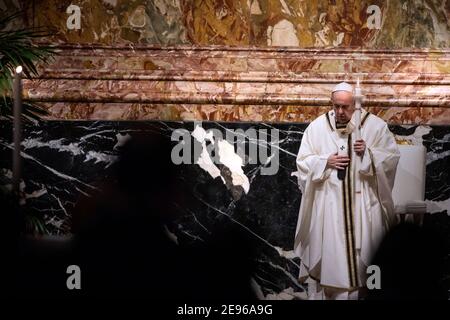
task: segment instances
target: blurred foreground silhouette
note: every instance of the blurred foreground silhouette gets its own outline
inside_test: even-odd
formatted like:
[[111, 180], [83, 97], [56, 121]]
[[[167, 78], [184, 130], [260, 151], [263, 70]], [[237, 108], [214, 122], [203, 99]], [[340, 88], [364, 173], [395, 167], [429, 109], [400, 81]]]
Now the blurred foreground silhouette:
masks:
[[381, 289], [377, 290], [368, 290], [367, 300], [418, 299], [447, 299], [447, 293], [443, 282], [443, 278], [445, 273], [445, 262], [446, 250], [444, 238], [432, 228], [409, 223], [403, 223], [393, 227], [383, 240], [374, 257], [372, 264], [380, 266], [381, 275]]
[[[256, 298], [250, 286], [250, 280], [254, 270], [254, 245], [241, 227], [231, 222], [211, 230], [211, 235], [202, 245], [183, 247], [178, 244], [176, 236], [171, 232], [181, 212], [180, 208], [189, 204], [188, 190], [184, 190], [179, 178], [180, 167], [173, 164], [170, 157], [172, 145], [168, 138], [160, 136], [149, 137], [135, 136], [122, 146], [118, 162], [114, 166], [114, 174], [99, 187], [102, 191], [99, 195], [80, 198], [72, 213], [72, 234], [71, 238], [55, 237], [36, 238], [23, 235], [23, 226], [13, 205], [7, 208], [15, 223], [9, 236], [7, 259], [11, 283], [7, 286], [9, 293], [16, 297], [37, 298], [143, 298], [181, 300], [247, 300]], [[78, 265], [81, 270], [81, 290], [68, 290], [66, 284], [69, 275], [65, 272], [69, 265]]]

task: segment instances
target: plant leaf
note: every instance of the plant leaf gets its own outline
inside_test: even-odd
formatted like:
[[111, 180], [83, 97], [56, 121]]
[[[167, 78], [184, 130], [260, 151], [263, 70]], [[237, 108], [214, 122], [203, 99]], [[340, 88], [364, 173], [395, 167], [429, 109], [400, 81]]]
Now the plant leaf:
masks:
[[[12, 119], [13, 111], [13, 102], [11, 98], [12, 94], [13, 76], [16, 67], [20, 65], [23, 67], [23, 73], [28, 79], [38, 75], [38, 71], [35, 65], [39, 62], [46, 64], [51, 56], [56, 53], [52, 47], [48, 46], [40, 46], [33, 43], [34, 40], [51, 35], [41, 28], [23, 28], [16, 30], [0, 31], [0, 95], [4, 98], [0, 100], [0, 115], [5, 118]], [[48, 115], [48, 111], [43, 106], [33, 103], [27, 102], [23, 104], [23, 121], [29, 121], [38, 120], [43, 116]], [[8, 16], [0, 19], [0, 29], [6, 27], [8, 23], [22, 16], [23, 11], [19, 11]]]

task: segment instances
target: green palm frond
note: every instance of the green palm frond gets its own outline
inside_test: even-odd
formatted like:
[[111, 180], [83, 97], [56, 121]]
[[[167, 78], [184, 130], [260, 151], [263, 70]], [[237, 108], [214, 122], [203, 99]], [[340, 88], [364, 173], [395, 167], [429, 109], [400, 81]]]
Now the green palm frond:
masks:
[[30, 234], [41, 235], [47, 235], [51, 233], [50, 231], [47, 227], [45, 222], [43, 218], [31, 214], [27, 214], [25, 217], [25, 226], [26, 232]]
[[[23, 102], [22, 107], [23, 107], [22, 114], [22, 120], [25, 122], [32, 122], [42, 118], [47, 115], [48, 115], [48, 111], [40, 104], [34, 103]], [[13, 120], [13, 105], [14, 103], [12, 98], [8, 96], [4, 96], [1, 101], [0, 106], [1, 104], [0, 113], [0, 117], [6, 119]]]
[[[36, 45], [33, 41], [51, 35], [41, 29], [37, 28], [24, 28], [16, 30], [4, 30], [8, 23], [21, 16], [23, 12], [17, 12], [6, 17], [0, 18], [0, 35], [0, 94], [2, 98], [0, 102], [1, 113], [2, 117], [11, 118], [12, 114], [12, 103], [11, 98], [14, 72], [17, 66], [22, 65], [25, 77], [30, 78], [39, 74], [36, 66], [37, 62], [46, 63], [55, 52], [51, 47]], [[40, 104], [26, 103], [24, 106], [24, 120], [37, 119], [49, 113]]]

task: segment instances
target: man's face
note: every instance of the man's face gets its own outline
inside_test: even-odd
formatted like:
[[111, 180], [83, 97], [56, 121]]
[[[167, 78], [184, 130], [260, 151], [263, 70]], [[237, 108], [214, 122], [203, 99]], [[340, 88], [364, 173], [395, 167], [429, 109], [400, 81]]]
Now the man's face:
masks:
[[336, 117], [336, 121], [339, 123], [344, 123], [348, 122], [351, 118], [354, 111], [354, 103], [352, 93], [345, 91], [337, 91], [332, 94], [332, 102]]

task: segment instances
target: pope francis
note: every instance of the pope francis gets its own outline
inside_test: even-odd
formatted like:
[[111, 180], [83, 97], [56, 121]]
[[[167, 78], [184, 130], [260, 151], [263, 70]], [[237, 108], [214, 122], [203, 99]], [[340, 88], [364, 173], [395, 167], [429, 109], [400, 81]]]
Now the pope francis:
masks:
[[356, 115], [353, 88], [350, 84], [344, 82], [337, 85], [332, 92], [331, 99], [333, 108], [310, 123], [304, 133], [296, 160], [298, 181], [302, 196], [294, 243], [294, 251], [301, 260], [299, 280], [308, 284], [308, 299], [359, 299], [365, 288], [366, 270], [381, 239], [394, 220], [392, 190], [398, 161], [400, 154], [395, 140], [386, 123], [378, 117], [362, 109], [360, 121], [360, 139], [355, 138]]

